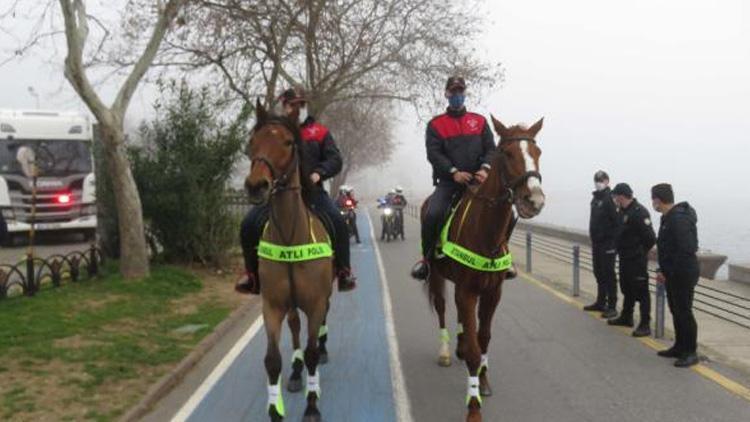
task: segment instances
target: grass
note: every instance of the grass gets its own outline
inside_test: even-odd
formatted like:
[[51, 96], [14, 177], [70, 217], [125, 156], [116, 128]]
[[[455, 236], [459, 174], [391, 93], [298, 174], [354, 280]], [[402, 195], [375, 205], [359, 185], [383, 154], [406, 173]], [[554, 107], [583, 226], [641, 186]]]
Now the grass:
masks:
[[[233, 304], [223, 300], [216, 287], [207, 291], [205, 282], [184, 269], [166, 266], [153, 267], [151, 276], [141, 281], [125, 281], [110, 266], [103, 277], [43, 291], [32, 298], [20, 297], [0, 301], [0, 379], [0, 420], [24, 419], [111, 420], [119, 416], [138, 400], [148, 387], [182, 358], [231, 311]], [[173, 330], [188, 324], [200, 324], [206, 327], [190, 334], [177, 334]]]

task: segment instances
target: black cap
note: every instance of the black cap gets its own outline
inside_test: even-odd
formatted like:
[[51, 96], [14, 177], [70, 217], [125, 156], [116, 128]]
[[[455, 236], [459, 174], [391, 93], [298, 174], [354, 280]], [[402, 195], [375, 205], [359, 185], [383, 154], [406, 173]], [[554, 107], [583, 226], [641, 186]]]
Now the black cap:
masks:
[[632, 198], [633, 196], [633, 191], [630, 186], [626, 183], [618, 183], [612, 191], [613, 196], [614, 195], [620, 195], [624, 196], [628, 198]]
[[659, 199], [662, 203], [669, 204], [674, 204], [674, 193], [671, 185], [667, 183], [662, 183], [656, 185], [652, 187], [651, 192], [652, 199]]
[[452, 76], [447, 79], [446, 85], [446, 91], [451, 91], [457, 89], [466, 90], [466, 84], [464, 78], [460, 76]]
[[294, 103], [302, 102], [303, 103], [306, 101], [302, 92], [291, 88], [284, 91], [279, 98], [279, 99], [283, 104]]
[[610, 180], [609, 176], [605, 171], [601, 170], [600, 170], [595, 173], [594, 177], [594, 181], [597, 182], [609, 181]]

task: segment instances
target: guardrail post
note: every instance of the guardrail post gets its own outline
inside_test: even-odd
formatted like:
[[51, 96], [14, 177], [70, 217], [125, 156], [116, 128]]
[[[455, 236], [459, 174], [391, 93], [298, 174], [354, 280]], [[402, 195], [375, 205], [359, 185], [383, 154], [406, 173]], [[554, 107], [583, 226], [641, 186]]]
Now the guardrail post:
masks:
[[532, 270], [532, 234], [529, 230], [526, 233], [526, 272], [531, 274]]
[[664, 338], [665, 309], [665, 296], [666, 296], [664, 283], [660, 283], [656, 282], [656, 317], [655, 338]]
[[576, 244], [573, 248], [573, 284], [572, 295], [577, 298], [580, 294], [580, 246]]

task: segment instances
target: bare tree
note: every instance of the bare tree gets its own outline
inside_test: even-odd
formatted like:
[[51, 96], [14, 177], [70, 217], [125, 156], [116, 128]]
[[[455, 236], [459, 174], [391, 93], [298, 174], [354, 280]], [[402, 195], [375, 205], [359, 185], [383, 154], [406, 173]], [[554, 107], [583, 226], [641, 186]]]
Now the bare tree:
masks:
[[435, 99], [428, 92], [440, 91], [445, 77], [451, 73], [462, 73], [477, 88], [491, 86], [503, 76], [499, 65], [479, 58], [472, 44], [482, 25], [478, 5], [482, 0], [455, 2], [444, 0], [256, 0], [196, 0], [200, 3], [191, 13], [192, 24], [170, 37], [171, 57], [167, 62], [182, 65], [185, 70], [211, 68], [239, 99], [246, 101], [260, 95], [269, 103], [283, 86], [306, 86], [312, 112], [321, 114], [335, 102], [359, 99], [386, 99], [407, 101], [421, 108], [432, 108]]
[[[120, 241], [120, 269], [125, 278], [139, 278], [149, 274], [149, 266], [140, 199], [125, 148], [125, 134], [123, 125], [126, 111], [137, 88], [154, 61], [166, 35], [171, 29], [187, 0], [120, 0], [116, 6], [124, 6], [123, 21], [119, 28], [113, 28], [86, 10], [86, 0], [58, 0], [62, 21], [54, 11], [54, 1], [38, 2], [32, 6], [19, 0], [15, 0], [9, 9], [0, 11], [0, 19], [5, 20], [16, 17], [19, 10], [26, 12], [22, 5], [39, 13], [34, 28], [13, 52], [13, 56], [20, 57], [35, 48], [55, 51], [54, 37], [64, 34], [66, 53], [64, 73], [67, 80], [98, 121], [107, 164], [107, 171], [112, 183], [119, 223]], [[112, 103], [107, 106], [101, 96], [101, 88], [93, 78], [99, 77], [108, 78], [121, 74], [124, 78]], [[128, 14], [135, 16], [134, 10], [140, 12], [139, 19], [127, 19]], [[113, 30], [121, 31], [118, 38], [113, 37]], [[111, 68], [102, 75], [101, 68]], [[54, 42], [45, 44], [46, 39]]]
[[336, 193], [339, 187], [347, 181], [350, 175], [366, 168], [386, 163], [390, 158], [396, 144], [392, 134], [393, 127], [392, 123], [394, 118], [390, 101], [367, 99], [364, 100], [349, 100], [336, 102], [326, 110], [324, 120], [331, 130], [341, 151], [343, 159], [343, 168], [339, 175], [332, 180], [331, 192]]

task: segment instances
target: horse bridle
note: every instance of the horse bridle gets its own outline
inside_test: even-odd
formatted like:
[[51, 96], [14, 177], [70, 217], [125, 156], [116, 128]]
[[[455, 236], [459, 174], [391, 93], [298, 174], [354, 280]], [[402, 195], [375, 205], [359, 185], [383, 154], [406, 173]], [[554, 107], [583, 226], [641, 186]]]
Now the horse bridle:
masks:
[[[299, 162], [299, 154], [297, 148], [297, 144], [296, 133], [295, 138], [292, 148], [292, 161], [284, 173], [277, 177], [278, 171], [268, 159], [264, 157], [251, 158], [251, 168], [258, 162], [259, 162], [265, 165], [271, 173], [272, 178], [270, 196], [272, 196], [282, 191], [300, 189], [300, 186], [289, 186], [290, 179], [293, 173], [297, 170]], [[280, 120], [278, 121], [270, 121], [273, 123], [285, 124]]]
[[[542, 177], [540, 172], [535, 170], [527, 171], [509, 182], [506, 176], [506, 171], [508, 167], [507, 163], [507, 159], [502, 151], [499, 151], [501, 164], [499, 171], [501, 182], [504, 188], [504, 193], [495, 197], [482, 195], [474, 195], [475, 198], [486, 200], [490, 206], [494, 206], [498, 203], [506, 202], [511, 204], [515, 201], [516, 189], [533, 177], [537, 177], [541, 183]], [[525, 141], [536, 144], [536, 139], [525, 137], [514, 137], [516, 138], [501, 139], [500, 144], [514, 142], [520, 142]]]

